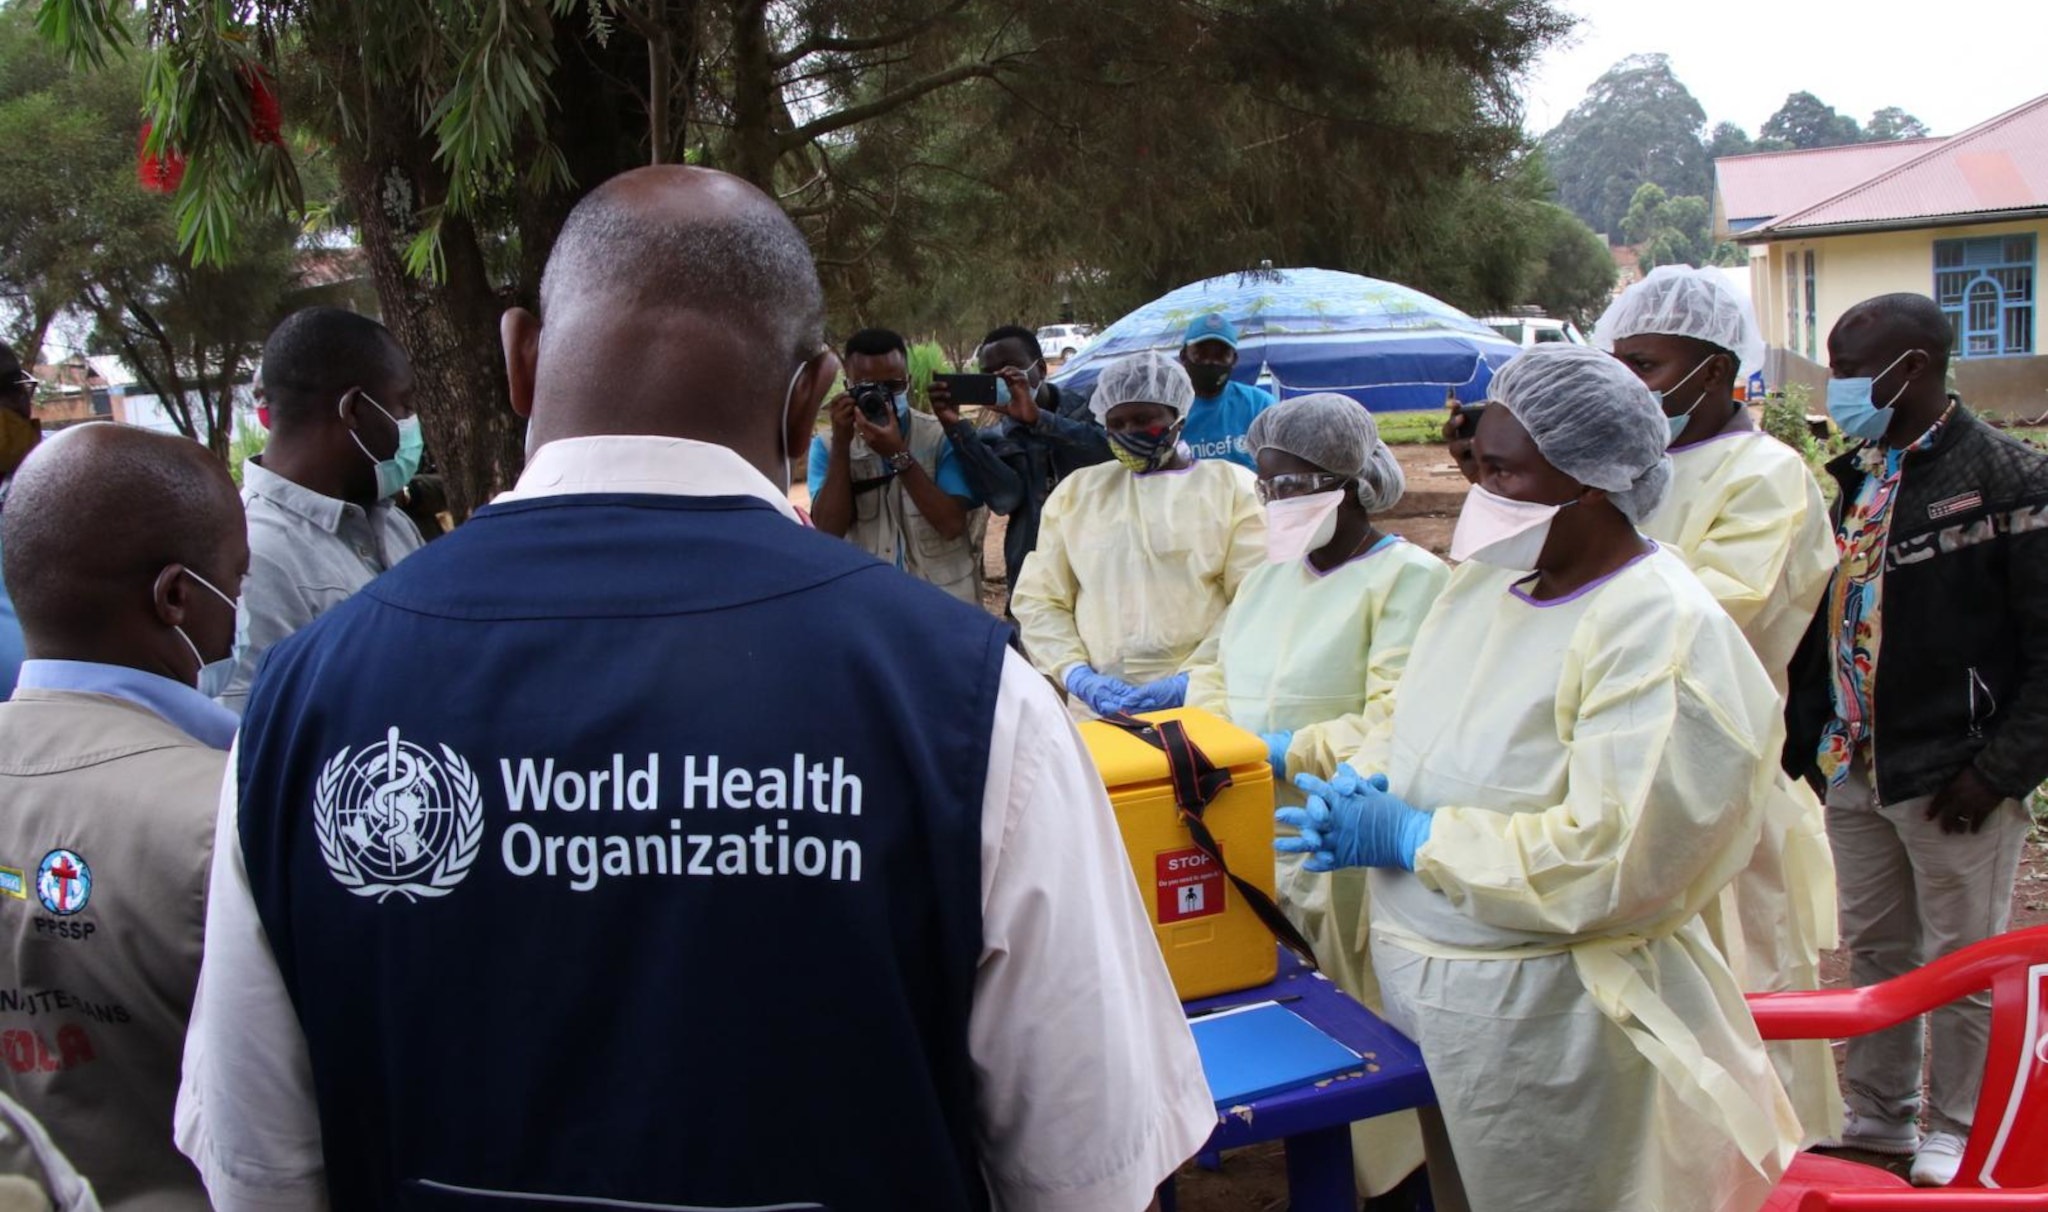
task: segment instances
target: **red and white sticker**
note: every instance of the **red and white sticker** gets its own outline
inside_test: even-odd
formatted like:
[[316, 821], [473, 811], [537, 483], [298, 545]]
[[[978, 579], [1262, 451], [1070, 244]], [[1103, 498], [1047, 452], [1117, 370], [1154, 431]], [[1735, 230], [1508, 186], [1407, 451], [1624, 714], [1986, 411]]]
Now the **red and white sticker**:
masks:
[[1200, 917], [1218, 915], [1224, 912], [1224, 875], [1221, 865], [1197, 847], [1157, 853], [1156, 858], [1156, 921], [1163, 925]]

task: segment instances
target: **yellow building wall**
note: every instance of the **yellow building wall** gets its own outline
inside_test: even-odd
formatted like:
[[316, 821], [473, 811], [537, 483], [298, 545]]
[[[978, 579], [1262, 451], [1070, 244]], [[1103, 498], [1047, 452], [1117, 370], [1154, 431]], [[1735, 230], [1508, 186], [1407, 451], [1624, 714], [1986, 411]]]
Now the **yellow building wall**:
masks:
[[[2043, 304], [2038, 286], [2043, 256], [2048, 256], [2048, 219], [1894, 232], [1842, 235], [1804, 240], [1785, 240], [1752, 247], [1751, 267], [1753, 299], [1769, 346], [1805, 354], [1803, 254], [1811, 249], [1816, 255], [1816, 362], [1825, 363], [1825, 338], [1842, 314], [1855, 304], [1874, 296], [1898, 291], [1932, 295], [1934, 287], [1933, 244], [1938, 240], [2027, 233], [2036, 235], [2036, 297], [2033, 350], [2037, 356], [2048, 352], [2043, 336]], [[1799, 293], [1800, 329], [1788, 332], [1786, 265], [1795, 268], [1793, 289]]]

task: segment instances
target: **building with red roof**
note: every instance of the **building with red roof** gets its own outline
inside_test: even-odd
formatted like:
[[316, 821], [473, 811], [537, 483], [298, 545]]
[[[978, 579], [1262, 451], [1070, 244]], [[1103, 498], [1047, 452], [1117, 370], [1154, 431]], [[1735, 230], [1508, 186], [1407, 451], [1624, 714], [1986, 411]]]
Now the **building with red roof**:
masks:
[[1817, 388], [1826, 375], [1826, 336], [1839, 316], [1858, 301], [1884, 293], [1910, 291], [1935, 297], [1954, 324], [1956, 388], [1974, 406], [2033, 415], [2048, 411], [2048, 367], [2038, 294], [2041, 247], [2048, 235], [2048, 94], [1953, 136], [1722, 158], [1716, 162], [1715, 223], [1718, 234], [1748, 247], [1753, 298], [1771, 351], [1765, 375], [1772, 386], [1802, 382]]

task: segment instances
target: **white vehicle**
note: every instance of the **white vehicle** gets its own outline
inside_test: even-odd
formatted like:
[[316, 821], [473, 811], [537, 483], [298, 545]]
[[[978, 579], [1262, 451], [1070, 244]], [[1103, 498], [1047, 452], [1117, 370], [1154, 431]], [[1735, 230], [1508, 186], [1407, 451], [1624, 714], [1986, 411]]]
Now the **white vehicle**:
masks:
[[1571, 322], [1537, 316], [1487, 316], [1480, 320], [1509, 340], [1525, 348], [1544, 343], [1590, 344], [1584, 336]]
[[1090, 325], [1071, 324], [1042, 327], [1035, 334], [1044, 357], [1049, 360], [1065, 360], [1072, 357], [1096, 335], [1096, 330]]

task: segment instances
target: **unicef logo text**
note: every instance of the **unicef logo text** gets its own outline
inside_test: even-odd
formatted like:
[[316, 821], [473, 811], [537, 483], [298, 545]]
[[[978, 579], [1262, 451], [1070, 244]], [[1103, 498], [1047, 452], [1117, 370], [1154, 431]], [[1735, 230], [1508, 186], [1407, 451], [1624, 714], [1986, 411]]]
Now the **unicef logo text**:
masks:
[[314, 795], [314, 833], [322, 858], [337, 881], [357, 895], [384, 900], [395, 893], [411, 900], [445, 895], [463, 879], [476, 858], [484, 834], [482, 805], [477, 779], [468, 764], [448, 746], [440, 745], [439, 754], [402, 739], [396, 727], [389, 729], [383, 743], [339, 752], [323, 766]]

